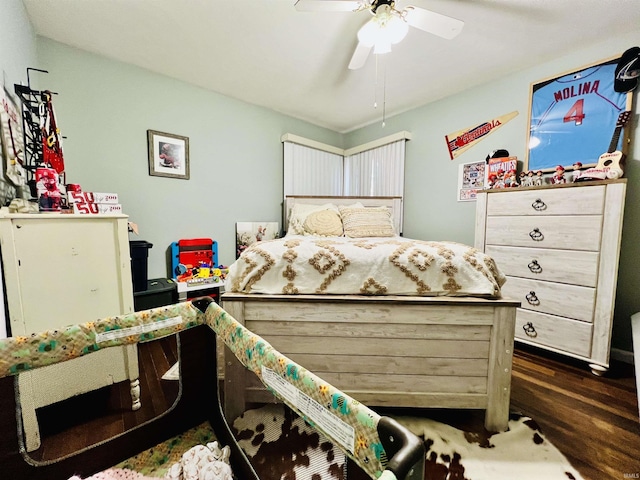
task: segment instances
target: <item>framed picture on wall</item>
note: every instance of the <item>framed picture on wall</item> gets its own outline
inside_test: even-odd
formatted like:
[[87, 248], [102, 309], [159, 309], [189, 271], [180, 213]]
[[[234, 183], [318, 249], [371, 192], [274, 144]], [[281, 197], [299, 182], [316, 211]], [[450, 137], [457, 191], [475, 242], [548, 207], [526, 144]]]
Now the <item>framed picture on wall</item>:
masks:
[[279, 222], [236, 222], [236, 258], [251, 245], [257, 242], [275, 239], [279, 237]]
[[0, 153], [1, 167], [6, 178], [14, 187], [20, 187], [26, 184], [27, 180], [27, 173], [23, 166], [24, 160], [24, 152], [22, 122], [21, 113], [12, 95], [4, 89], [0, 88]]
[[148, 142], [148, 152], [149, 174], [153, 176], [170, 177], [175, 178], [186, 179], [190, 179], [189, 160], [189, 141], [188, 137], [167, 133], [151, 130], [147, 130]]
[[457, 195], [457, 201], [472, 201], [476, 200], [477, 192], [484, 189], [486, 163], [483, 161], [479, 161], [475, 162], [465, 163], [459, 165], [459, 169]]
[[530, 84], [529, 133], [527, 155], [524, 166], [526, 170], [549, 172], [554, 170], [556, 166], [561, 165], [566, 169], [570, 169], [575, 162], [581, 162], [583, 166], [595, 166], [600, 155], [607, 152], [613, 137], [619, 115], [626, 110], [631, 93], [619, 93], [614, 90], [615, 71], [618, 58], [590, 65]]

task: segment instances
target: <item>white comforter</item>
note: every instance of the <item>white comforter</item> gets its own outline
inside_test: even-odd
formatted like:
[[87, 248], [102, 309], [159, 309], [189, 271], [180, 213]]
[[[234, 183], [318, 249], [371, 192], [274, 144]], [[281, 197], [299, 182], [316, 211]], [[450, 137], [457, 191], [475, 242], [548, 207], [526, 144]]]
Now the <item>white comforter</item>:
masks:
[[372, 237], [355, 239], [343, 237], [317, 237], [290, 235], [280, 239], [258, 242], [250, 246], [230, 268], [226, 283], [227, 290], [234, 292], [271, 294], [345, 294], [434, 296], [438, 295], [500, 297], [500, 289], [506, 278], [498, 269], [491, 257], [469, 246], [448, 242], [428, 242], [399, 237]]

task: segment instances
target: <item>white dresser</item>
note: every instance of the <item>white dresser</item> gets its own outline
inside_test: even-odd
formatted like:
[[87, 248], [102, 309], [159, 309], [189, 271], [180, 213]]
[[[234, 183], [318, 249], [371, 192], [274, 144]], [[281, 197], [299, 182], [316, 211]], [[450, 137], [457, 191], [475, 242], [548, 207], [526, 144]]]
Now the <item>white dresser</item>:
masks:
[[608, 370], [626, 185], [626, 179], [612, 181], [590, 182], [550, 186], [491, 190], [480, 193], [477, 198], [475, 247], [491, 255], [508, 279], [502, 290], [504, 296], [521, 301], [522, 307], [517, 311], [515, 340], [587, 361], [594, 374], [602, 374]]
[[[4, 286], [6, 291], [9, 321], [12, 336], [27, 336], [33, 333], [99, 319], [104, 317], [132, 312], [134, 308], [127, 224], [127, 215], [6, 214], [0, 216], [0, 248], [2, 257]], [[136, 345], [107, 349], [57, 365], [53, 365], [18, 375], [19, 391], [27, 452], [37, 449], [41, 443], [35, 409], [114, 383], [130, 379], [132, 388], [132, 408], [139, 408], [138, 364]]]

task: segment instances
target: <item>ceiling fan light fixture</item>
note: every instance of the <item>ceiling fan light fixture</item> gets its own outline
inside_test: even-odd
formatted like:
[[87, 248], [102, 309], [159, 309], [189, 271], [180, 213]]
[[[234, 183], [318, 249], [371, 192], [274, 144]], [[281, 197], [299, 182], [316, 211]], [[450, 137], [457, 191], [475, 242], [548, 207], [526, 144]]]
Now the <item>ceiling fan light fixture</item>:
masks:
[[406, 36], [409, 29], [409, 25], [402, 19], [394, 15], [387, 21], [385, 27], [384, 32], [387, 37], [392, 44], [396, 44], [403, 40]]
[[374, 48], [374, 54], [383, 54], [391, 52], [391, 43], [387, 41], [383, 40], [379, 40], [375, 43]]
[[357, 36], [360, 43], [370, 47], [374, 45], [379, 36], [380, 32], [380, 26], [374, 17], [359, 29]]
[[374, 53], [379, 54], [391, 52], [391, 44], [397, 44], [405, 38], [408, 32], [409, 26], [402, 18], [387, 11], [379, 12], [379, 13], [362, 27], [360, 29], [357, 36], [360, 43], [369, 47], [375, 46]]

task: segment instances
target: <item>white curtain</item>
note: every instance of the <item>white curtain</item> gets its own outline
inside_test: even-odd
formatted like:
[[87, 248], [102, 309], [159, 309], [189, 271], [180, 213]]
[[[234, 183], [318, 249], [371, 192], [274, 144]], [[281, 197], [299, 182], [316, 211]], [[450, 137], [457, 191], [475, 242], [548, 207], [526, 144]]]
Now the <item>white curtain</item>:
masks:
[[398, 196], [403, 197], [404, 183], [405, 139], [345, 157], [344, 162], [344, 196]]
[[295, 195], [343, 196], [343, 156], [290, 142], [283, 142], [284, 146], [284, 196]]
[[284, 196], [291, 195], [343, 196], [404, 196], [404, 171], [406, 138], [399, 140], [346, 156], [316, 148], [284, 140]]

